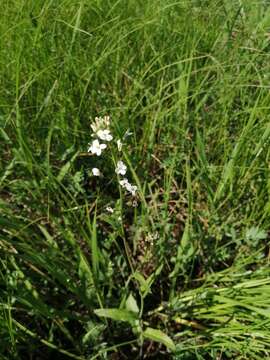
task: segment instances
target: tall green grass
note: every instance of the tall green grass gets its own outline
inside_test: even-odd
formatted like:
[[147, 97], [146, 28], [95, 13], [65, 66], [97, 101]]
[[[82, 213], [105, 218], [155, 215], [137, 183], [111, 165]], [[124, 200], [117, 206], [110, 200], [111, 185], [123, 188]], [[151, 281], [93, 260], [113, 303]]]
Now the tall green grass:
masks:
[[[154, 357], [168, 359], [261, 359], [270, 357], [270, 334], [269, 225], [270, 220], [269, 145], [270, 128], [269, 57], [270, 6], [268, 1], [184, 0], [180, 1], [44, 0], [27, 1], [12, 0], [1, 3], [0, 42], [0, 306], [0, 359], [133, 359]], [[111, 178], [110, 156], [99, 161], [105, 176], [99, 181], [93, 181], [88, 172], [96, 162], [85, 154], [90, 137], [90, 122], [94, 116], [111, 115], [114, 135], [122, 136], [128, 128], [133, 133], [126, 146], [124, 156], [131, 176], [139, 189], [139, 206], [134, 209], [120, 193]], [[98, 316], [107, 309], [120, 309], [127, 317], [124, 308], [139, 310], [137, 323]], [[115, 214], [109, 215], [104, 208], [109, 205], [117, 208]], [[149, 333], [148, 327], [163, 333]], [[138, 333], [138, 324], [144, 335]]]

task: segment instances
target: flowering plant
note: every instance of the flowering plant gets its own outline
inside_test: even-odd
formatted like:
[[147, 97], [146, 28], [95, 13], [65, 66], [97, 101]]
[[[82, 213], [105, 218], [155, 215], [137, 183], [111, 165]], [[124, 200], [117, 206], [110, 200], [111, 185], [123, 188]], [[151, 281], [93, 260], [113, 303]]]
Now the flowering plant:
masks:
[[[117, 175], [117, 180], [121, 188], [122, 188], [134, 198], [136, 197], [137, 191], [137, 186], [130, 183], [127, 177], [122, 177], [127, 175], [127, 166], [124, 162], [121, 157], [123, 146], [123, 142], [120, 138], [115, 141], [110, 128], [111, 123], [109, 115], [104, 117], [96, 117], [94, 122], [90, 125], [93, 132], [92, 132], [91, 136], [93, 139], [88, 145], [88, 153], [90, 153], [94, 156], [100, 157], [103, 153], [105, 151], [110, 148], [113, 153], [117, 153], [117, 155], [114, 159], [115, 174]], [[92, 167], [92, 176], [99, 177], [103, 174], [98, 167]], [[117, 147], [117, 152], [113, 152], [113, 147]], [[113, 208], [109, 207], [110, 211], [107, 212], [112, 213]], [[126, 131], [125, 137], [131, 134]], [[136, 201], [133, 202], [135, 205]]]

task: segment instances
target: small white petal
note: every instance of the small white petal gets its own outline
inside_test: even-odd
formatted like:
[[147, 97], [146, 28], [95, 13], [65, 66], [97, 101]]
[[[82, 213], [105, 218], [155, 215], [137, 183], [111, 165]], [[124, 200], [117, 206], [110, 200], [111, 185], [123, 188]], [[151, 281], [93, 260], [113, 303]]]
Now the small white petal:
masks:
[[130, 192], [132, 189], [132, 185], [129, 183], [128, 182], [125, 186], [126, 190]]
[[123, 178], [125, 179], [119, 181], [119, 182], [121, 186], [126, 188], [126, 187], [129, 183], [127, 178]]
[[114, 213], [114, 209], [113, 209], [110, 207], [106, 207], [106, 211], [110, 213]]
[[92, 171], [93, 175], [96, 176], [100, 176], [101, 174], [99, 169], [97, 168], [93, 168]]
[[134, 185], [133, 187], [132, 185], [131, 193], [134, 197], [136, 194], [137, 188], [138, 187]]
[[93, 155], [95, 153], [94, 150], [93, 146], [91, 146], [88, 148], [88, 152], [91, 152]]
[[99, 130], [97, 131], [97, 135], [100, 139], [105, 140], [103, 139], [104, 135], [104, 131], [103, 130]]
[[126, 186], [126, 190], [132, 194], [134, 197], [135, 195], [137, 190], [137, 186], [135, 185], [131, 185], [129, 182]]

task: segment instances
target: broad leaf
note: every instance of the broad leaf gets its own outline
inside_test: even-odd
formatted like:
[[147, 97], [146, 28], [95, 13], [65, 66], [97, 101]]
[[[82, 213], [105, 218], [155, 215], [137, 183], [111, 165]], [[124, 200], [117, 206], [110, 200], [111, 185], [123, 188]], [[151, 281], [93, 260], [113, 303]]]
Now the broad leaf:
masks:
[[137, 318], [136, 314], [133, 312], [128, 310], [111, 308], [106, 308], [108, 309], [98, 309], [94, 310], [94, 312], [97, 316], [109, 318], [118, 321], [122, 321], [133, 322], [138, 319]]
[[167, 348], [173, 351], [175, 351], [175, 345], [171, 338], [162, 331], [157, 329], [155, 329], [148, 327], [143, 333], [143, 335], [144, 337], [154, 341], [157, 342], [164, 344]]
[[132, 294], [130, 294], [127, 299], [126, 302], [126, 309], [136, 314], [138, 314], [139, 313], [139, 309], [136, 301]]

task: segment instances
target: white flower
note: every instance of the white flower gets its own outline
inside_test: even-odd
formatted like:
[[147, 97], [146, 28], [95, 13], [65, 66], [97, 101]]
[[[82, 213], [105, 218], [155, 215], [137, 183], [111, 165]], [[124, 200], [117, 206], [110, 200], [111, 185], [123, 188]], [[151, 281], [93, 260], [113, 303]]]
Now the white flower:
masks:
[[118, 151], [121, 151], [122, 149], [122, 145], [123, 145], [120, 139], [118, 139], [117, 142]]
[[123, 160], [122, 162], [121, 160], [117, 162], [117, 165], [115, 171], [117, 174], [124, 175], [126, 174], [127, 167], [126, 166], [123, 162]]
[[110, 213], [114, 213], [114, 209], [113, 209], [110, 207], [106, 207], [106, 211]]
[[94, 133], [95, 133], [99, 130], [106, 127], [109, 127], [110, 123], [110, 117], [108, 116], [103, 117], [105, 118], [99, 117], [95, 117], [95, 121], [90, 125]]
[[126, 190], [132, 194], [132, 196], [135, 196], [136, 195], [137, 187], [136, 185], [127, 184], [126, 186]]
[[95, 154], [98, 156], [100, 156], [102, 152], [102, 150], [103, 150], [108, 146], [105, 144], [100, 144], [98, 140], [94, 140], [91, 145], [88, 149], [88, 152], [92, 152], [90, 153]]
[[127, 178], [123, 178], [125, 179], [119, 181], [119, 184], [134, 196], [136, 195], [137, 187], [138, 186], [130, 184]]
[[97, 131], [97, 135], [101, 140], [110, 141], [114, 138], [113, 137], [110, 133], [110, 130], [106, 129], [104, 130], [99, 130]]
[[99, 169], [97, 168], [93, 168], [92, 170], [92, 174], [95, 176], [100, 176], [101, 174]]
[[125, 179], [119, 181], [120, 185], [125, 188], [126, 188], [126, 187], [129, 183], [127, 178], [123, 178]]

